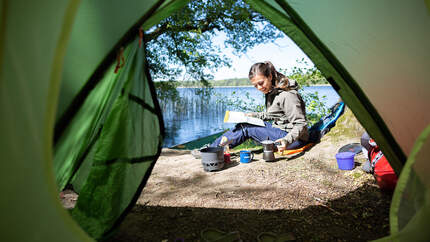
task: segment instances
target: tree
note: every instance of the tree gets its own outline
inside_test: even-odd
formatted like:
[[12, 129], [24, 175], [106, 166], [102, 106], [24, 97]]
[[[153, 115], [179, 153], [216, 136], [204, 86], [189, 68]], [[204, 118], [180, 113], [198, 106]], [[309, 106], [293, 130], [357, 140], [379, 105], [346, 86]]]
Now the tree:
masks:
[[208, 80], [213, 78], [211, 73], [224, 66], [231, 67], [231, 60], [222, 54], [221, 47], [214, 44], [213, 38], [222, 32], [227, 36], [223, 48], [233, 48], [233, 53], [238, 55], [259, 44], [275, 40], [283, 35], [260, 14], [254, 11], [244, 1], [228, 0], [192, 0], [182, 9], [153, 27], [146, 33], [147, 49], [147, 57], [151, 75], [155, 80], [170, 81], [170, 82], [156, 85], [167, 90], [176, 87], [174, 81], [178, 79], [199, 81], [205, 86], [209, 86]]

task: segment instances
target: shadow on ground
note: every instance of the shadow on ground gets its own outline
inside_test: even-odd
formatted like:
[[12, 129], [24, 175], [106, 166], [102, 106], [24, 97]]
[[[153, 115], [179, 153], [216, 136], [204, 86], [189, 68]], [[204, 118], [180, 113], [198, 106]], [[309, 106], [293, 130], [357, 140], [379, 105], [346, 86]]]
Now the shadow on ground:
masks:
[[174, 241], [179, 238], [185, 241], [200, 241], [200, 232], [206, 228], [215, 228], [227, 232], [238, 231], [243, 241], [255, 241], [259, 233], [263, 232], [286, 233], [290, 232], [296, 237], [297, 241], [368, 241], [383, 237], [389, 234], [389, 223], [388, 219], [391, 194], [382, 193], [376, 186], [365, 185], [340, 198], [326, 202], [322, 201], [319, 205], [312, 206], [299, 210], [253, 210], [181, 207], [169, 207], [136, 205], [127, 216], [110, 241]]

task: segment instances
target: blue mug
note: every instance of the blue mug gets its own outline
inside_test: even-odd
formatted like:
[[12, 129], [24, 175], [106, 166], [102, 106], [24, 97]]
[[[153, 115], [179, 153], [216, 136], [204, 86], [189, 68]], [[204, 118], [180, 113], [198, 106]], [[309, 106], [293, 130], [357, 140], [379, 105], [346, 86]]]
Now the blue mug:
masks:
[[242, 150], [241, 152], [240, 150], [240, 162], [243, 163], [248, 163], [254, 158], [254, 154], [250, 151], [246, 150]]

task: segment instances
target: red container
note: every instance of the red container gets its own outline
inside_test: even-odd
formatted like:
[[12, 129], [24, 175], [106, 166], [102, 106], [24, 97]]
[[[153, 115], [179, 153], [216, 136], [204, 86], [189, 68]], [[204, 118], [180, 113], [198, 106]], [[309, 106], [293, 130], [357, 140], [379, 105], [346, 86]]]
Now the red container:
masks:
[[226, 163], [230, 163], [231, 162], [231, 158], [230, 153], [224, 153], [224, 162]]

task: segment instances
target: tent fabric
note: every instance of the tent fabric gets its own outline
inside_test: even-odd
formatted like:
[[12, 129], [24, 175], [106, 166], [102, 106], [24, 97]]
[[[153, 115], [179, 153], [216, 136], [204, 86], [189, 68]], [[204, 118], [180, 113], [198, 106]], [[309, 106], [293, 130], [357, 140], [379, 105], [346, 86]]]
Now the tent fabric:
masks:
[[[120, 1], [113, 1], [108, 4], [102, 0], [95, 0], [91, 1], [81, 1], [72, 30], [69, 43], [64, 61], [60, 94], [57, 116], [58, 118], [64, 116], [64, 113], [81, 89], [89, 80], [103, 62], [109, 55], [112, 51], [112, 59], [107, 59], [108, 63], [103, 66], [102, 69], [109, 67], [116, 57], [116, 53], [121, 46], [126, 46], [122, 43], [118, 45], [122, 38], [141, 17], [149, 11], [154, 12], [154, 10], [162, 1], [151, 0], [145, 1], [134, 0]], [[101, 78], [99, 76], [95, 79]]]
[[[3, 238], [10, 241], [26, 241], [30, 240], [57, 241], [59, 237], [66, 241], [84, 241], [90, 239], [63, 208], [59, 203], [52, 164], [54, 123], [58, 97], [60, 96], [58, 118], [63, 114], [70, 100], [75, 98], [83, 84], [99, 70], [104, 68], [96, 67], [104, 64], [105, 69], [109, 69], [120, 46], [126, 46], [127, 39], [122, 40], [127, 32], [136, 35], [134, 31], [143, 24], [146, 19], [155, 23], [171, 12], [184, 5], [187, 1], [121, 1], [120, 6], [102, 1], [64, 1], [53, 1], [45, 0], [32, 3], [19, 0], [0, 2], [0, 78], [1, 148], [2, 160], [8, 160], [2, 168], [1, 181], [1, 189], [8, 198], [1, 200], [2, 217], [1, 224]], [[142, 182], [137, 189], [137, 193], [144, 187]], [[28, 197], [32, 197], [32, 202], [28, 203]], [[144, 173], [146, 180], [149, 174]], [[62, 87], [59, 95], [60, 82]], [[98, 74], [106, 72], [102, 70]]]
[[[118, 50], [138, 36], [138, 28], [142, 22], [142, 29], [146, 30], [166, 16], [187, 3], [183, 1], [162, 1], [143, 4], [130, 1], [128, 7], [120, 9], [128, 16], [120, 21], [116, 18], [111, 18], [108, 13], [118, 11], [118, 3], [109, 4], [85, 3], [81, 5], [78, 15], [79, 20], [75, 23], [66, 60], [72, 62], [63, 69], [73, 77], [64, 76], [59, 105], [59, 113], [63, 112], [56, 124], [55, 141], [56, 151], [55, 168], [57, 176], [57, 182], [60, 191], [64, 188], [80, 166], [85, 166], [77, 172], [81, 174], [87, 172], [91, 162], [83, 162], [92, 159], [88, 155], [97, 139], [104, 121], [111, 108], [113, 102], [118, 96], [121, 85], [113, 79], [119, 76], [106, 75], [109, 81], [101, 81], [108, 64], [113, 62], [112, 56], [117, 54]], [[97, 58], [101, 58], [101, 54], [109, 50], [104, 44], [108, 43], [114, 45], [114, 41], [120, 41], [115, 45], [118, 49], [109, 52], [101, 63], [96, 63], [92, 55], [99, 55]], [[130, 19], [130, 8], [136, 8], [136, 6], [145, 7], [139, 11], [134, 10], [136, 15], [144, 13], [143, 17]], [[80, 184], [84, 182], [81, 176], [75, 176], [74, 182], [77, 190], [80, 190]], [[80, 53], [91, 52], [91, 58], [82, 59]], [[80, 75], [84, 77], [91, 76], [85, 85], [81, 82], [86, 78], [77, 79], [76, 75]], [[87, 28], [98, 28], [103, 29], [109, 26], [109, 31], [91, 31]], [[126, 31], [132, 20], [138, 21], [130, 30]], [[99, 64], [94, 74], [90, 75], [91, 67]], [[65, 103], [69, 103], [69, 108], [65, 110]], [[156, 12], [154, 7], [149, 8], [148, 6], [160, 7]], [[94, 20], [94, 15], [103, 20]], [[70, 92], [75, 97], [70, 101]], [[85, 39], [85, 45], [81, 45], [82, 39]], [[83, 86], [78, 93], [77, 88]], [[100, 46], [100, 39], [104, 40]], [[104, 5], [100, 9], [99, 5]], [[78, 71], [75, 66], [79, 66]], [[111, 73], [113, 68], [111, 64]]]
[[160, 115], [160, 109], [155, 107], [156, 98], [150, 88], [150, 80], [146, 78], [144, 62], [145, 58], [144, 47], [140, 47], [137, 39], [127, 48], [131, 48], [127, 62], [119, 75], [118, 83], [122, 83], [120, 96], [114, 102], [97, 141], [93, 146], [94, 152], [90, 151], [93, 155], [88, 162], [92, 162], [89, 174], [81, 190], [75, 208], [71, 211], [72, 216], [93, 238], [100, 239], [113, 227], [129, 205], [136, 202], [135, 193], [139, 194], [146, 180], [145, 175], [149, 174], [161, 150], [162, 142], [162, 119]]
[[82, 96], [94, 86], [116, 58], [118, 50], [122, 47], [126, 46], [134, 39], [139, 28], [147, 30], [173, 12], [184, 6], [189, 1], [155, 0], [138, 1], [140, 0], [115, 1], [108, 4], [102, 0], [94, 0], [92, 1], [83, 1], [79, 8], [72, 31], [65, 59], [65, 65], [62, 78], [58, 108], [56, 129], [62, 128], [74, 116], [69, 113], [71, 109], [78, 109], [80, 105], [78, 97]]
[[[79, 198], [75, 207], [71, 213], [75, 219], [88, 234], [97, 239], [103, 239], [111, 233], [136, 201], [158, 157], [161, 150], [164, 131], [161, 114], [146, 64], [142, 45], [143, 39], [139, 39], [139, 29], [149, 28], [147, 20], [153, 23], [184, 5], [184, 1], [169, 4], [158, 2], [156, 6], [163, 6], [154, 15], [147, 14], [124, 35], [116, 46], [123, 44], [128, 47], [119, 47], [117, 53], [119, 62], [125, 61], [124, 65], [116, 74], [116, 63], [112, 64], [107, 70], [102, 70], [111, 57], [111, 52], [96, 70], [97, 74], [93, 74], [72, 102], [72, 104], [62, 117], [58, 125], [55, 147], [55, 159], [54, 166], [56, 171], [58, 188], [62, 190], [67, 184], [71, 183], [74, 189], [79, 192]], [[103, 78], [98, 77], [104, 73]], [[141, 21], [143, 25], [139, 27]]]
[[[34, 2], [19, 0], [2, 0], [0, 4], [0, 130], [2, 136], [0, 147], [3, 163], [0, 179], [2, 192], [7, 195], [0, 203], [3, 218], [0, 225], [3, 239], [24, 241], [33, 240], [49, 241], [61, 239], [67, 241], [84, 241], [90, 239], [59, 204], [53, 169], [53, 137], [56, 150], [68, 142], [76, 142], [76, 147], [70, 146], [75, 160], [60, 165], [55, 161], [60, 188], [70, 182], [80, 188], [81, 195], [76, 209], [70, 213], [87, 232], [96, 238], [104, 238], [112, 232], [136, 200], [148, 177], [156, 158], [155, 146], [161, 143], [162, 130], [153, 131], [158, 138], [150, 137], [140, 134], [126, 135], [136, 128], [136, 123], [147, 121], [162, 129], [157, 104], [148, 71], [137, 71], [131, 67], [141, 62], [144, 70], [144, 55], [136, 46], [137, 31], [142, 25], [146, 31], [163, 18], [185, 5], [187, 1], [125, 0], [120, 2], [90, 1], [45, 0]], [[285, 33], [304, 51], [327, 78], [369, 133], [377, 142], [395, 170], [399, 174], [409, 155], [408, 163], [399, 178], [405, 180], [400, 187], [391, 209], [391, 231], [395, 239], [404, 240], [413, 233], [426, 237], [424, 226], [428, 226], [429, 191], [428, 186], [428, 149], [422, 148], [415, 153], [414, 142], [422, 131], [430, 122], [430, 113], [427, 112], [430, 69], [430, 27], [429, 1], [414, 0], [410, 1], [345, 1], [247, 0], [251, 7], [260, 12]], [[117, 75], [112, 74], [116, 57], [122, 46], [127, 62]], [[110, 188], [112, 197], [98, 206], [89, 201], [90, 193], [104, 195]], [[98, 115], [83, 115], [90, 106]], [[65, 138], [83, 137], [82, 144]], [[148, 149], [131, 145], [136, 140], [135, 145], [150, 144]], [[55, 157], [65, 156], [62, 149]], [[137, 86], [133, 80], [143, 80]], [[29, 196], [33, 198], [31, 203], [26, 202]], [[100, 90], [107, 90], [105, 97]], [[413, 158], [413, 165], [408, 165]]]
[[[426, 81], [429, 73], [430, 57], [429, 45], [430, 39], [430, 33], [429, 29], [430, 21], [429, 11], [425, 1], [363, 1], [351, 3], [344, 1], [294, 1], [277, 1], [291, 17], [293, 21], [304, 31], [307, 37], [314, 42], [327, 58], [329, 63], [341, 74], [344, 80], [340, 80], [333, 76], [340, 88], [339, 93], [352, 110], [360, 122], [364, 124], [369, 133], [379, 144], [397, 173], [409, 154], [416, 138], [430, 121], [430, 113], [422, 111], [427, 109], [428, 97], [427, 91], [430, 87], [430, 83]], [[342, 82], [351, 87], [355, 95], [359, 95], [358, 100], [347, 100], [342, 91]], [[347, 92], [346, 96], [354, 96]], [[312, 55], [307, 53], [312, 60]], [[352, 106], [364, 106], [360, 108]], [[365, 94], [361, 95], [360, 90]]]
[[11, 1], [0, 1], [0, 150], [2, 167], [0, 171], [0, 187], [2, 194], [0, 201], [0, 210], [1, 214], [0, 225], [1, 236], [3, 241], [58, 241], [58, 237], [65, 241], [86, 241], [91, 240], [86, 234], [68, 214], [63, 208], [59, 202], [52, 165], [52, 141], [55, 113], [58, 95], [58, 87], [61, 80], [61, 72], [66, 49], [79, 1], [52, 0], [34, 1], [15, 0]]
[[[410, 152], [415, 140], [430, 121], [430, 113], [422, 111], [427, 109], [428, 97], [427, 91], [430, 87], [428, 80], [430, 57], [429, 45], [430, 39], [430, 16], [425, 1], [418, 0], [410, 1], [372, 1], [367, 0], [352, 3], [345, 1], [320, 1], [316, 4], [312, 1], [287, 1], [324, 46], [330, 51], [348, 72], [352, 79], [357, 83], [381, 118], [376, 128], [380, 129], [383, 122], [402, 152], [407, 156]], [[369, 123], [362, 119], [363, 113], [357, 109], [354, 113], [361, 122], [366, 125], [370, 135], [375, 138], [394, 167], [397, 166], [389, 153], [388, 146], [397, 149], [386, 137], [386, 132], [382, 130], [382, 135], [369, 128]], [[382, 138], [386, 140], [384, 144], [379, 143]], [[392, 150], [395, 155], [397, 150]], [[373, 114], [374, 110], [368, 110]]]
[[129, 48], [122, 54], [127, 56], [125, 66], [116, 74], [114, 73], [115, 65], [112, 65], [106, 76], [99, 83], [87, 98], [80, 109], [75, 115], [73, 120], [63, 133], [55, 145], [55, 151], [54, 166], [58, 188], [61, 192], [69, 182], [71, 178], [84, 160], [87, 161], [91, 160], [94, 156], [88, 156], [99, 136], [104, 123], [110, 113], [116, 99], [121, 95], [121, 91], [124, 85], [127, 80], [127, 76], [130, 68]]
[[430, 226], [430, 180], [428, 176], [429, 165], [428, 158], [430, 155], [430, 125], [422, 133], [416, 142], [406, 164], [398, 181], [393, 197], [390, 210], [390, 225], [391, 235], [377, 241], [427, 241], [430, 237], [430, 232], [428, 229]]
[[[300, 2], [288, 1], [291, 6], [318, 38], [321, 43], [331, 52], [360, 86], [385, 123], [405, 154], [409, 153], [415, 139], [428, 123], [430, 117], [421, 111], [425, 106], [425, 96], [422, 90], [428, 90], [428, 85], [424, 81], [428, 72], [427, 68], [430, 55], [425, 49], [430, 38], [428, 28], [430, 23], [428, 12], [424, 1], [380, 1], [376, 2], [368, 1], [349, 3], [338, 1], [333, 1], [326, 5], [327, 1], [322, 1], [315, 5], [305, 1]], [[418, 126], [411, 130], [404, 125], [411, 126], [410, 116], [418, 118], [412, 122]], [[316, 10], [321, 14], [315, 15]]]
[[[340, 2], [335, 4], [332, 2], [328, 3], [323, 1], [316, 3], [312, 1], [301, 1], [299, 5], [296, 1], [266, 1], [246, 0], [250, 5], [265, 16], [269, 21], [289, 36], [313, 62], [323, 74], [356, 116], [360, 123], [365, 124], [366, 129], [378, 143], [390, 161], [390, 162], [398, 175], [406, 159], [405, 155], [392, 135], [390, 130], [388, 130], [384, 121], [378, 114], [373, 105], [356, 81], [345, 68], [333, 53], [334, 49], [330, 49], [324, 44], [310, 27], [305, 17], [320, 18], [326, 19], [327, 17], [336, 18], [337, 11], [342, 11], [342, 7], [348, 6], [348, 2]], [[300, 15], [299, 8], [311, 8], [314, 10], [311, 14], [304, 16]], [[318, 8], [319, 4], [321, 8], [329, 8], [335, 13], [327, 14], [321, 14]], [[335, 38], [339, 35], [338, 28], [333, 28], [334, 33], [328, 37]], [[327, 23], [320, 19], [315, 23]], [[331, 26], [336, 26], [333, 22]], [[343, 19], [337, 21], [346, 21]], [[319, 28], [318, 24], [315, 28]]]

